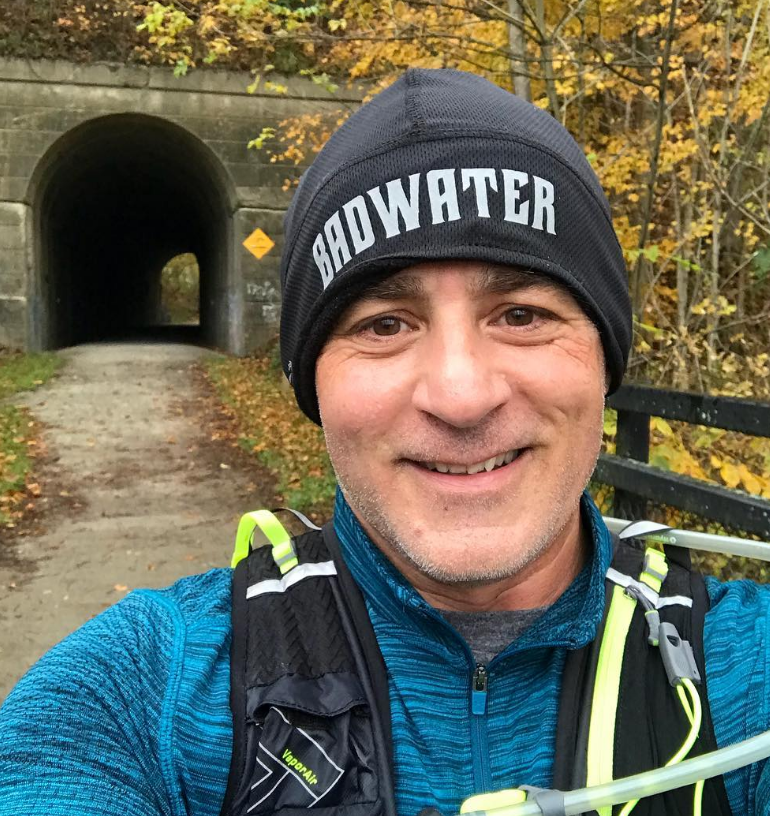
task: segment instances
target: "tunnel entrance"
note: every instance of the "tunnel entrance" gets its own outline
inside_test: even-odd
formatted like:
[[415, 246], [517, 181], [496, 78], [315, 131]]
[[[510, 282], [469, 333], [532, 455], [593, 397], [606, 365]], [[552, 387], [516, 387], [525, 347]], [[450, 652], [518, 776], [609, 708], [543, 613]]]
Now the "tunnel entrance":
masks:
[[[227, 349], [231, 279], [229, 181], [219, 161], [203, 143], [179, 126], [153, 117], [127, 114], [104, 117], [84, 124], [61, 137], [44, 158], [32, 196], [36, 228], [36, 281], [31, 318], [34, 346], [48, 349], [101, 340], [154, 337], [185, 340]], [[195, 320], [172, 320], [164, 302], [164, 269], [180, 255], [194, 259], [199, 282]], [[185, 323], [185, 332], [176, 337], [168, 333], [169, 323]]]

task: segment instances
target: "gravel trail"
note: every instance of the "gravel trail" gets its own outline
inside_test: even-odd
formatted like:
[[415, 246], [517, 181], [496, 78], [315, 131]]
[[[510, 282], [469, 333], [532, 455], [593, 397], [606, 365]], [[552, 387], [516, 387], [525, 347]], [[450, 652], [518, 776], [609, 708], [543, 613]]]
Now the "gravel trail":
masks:
[[196, 363], [211, 352], [193, 346], [143, 343], [83, 345], [60, 352], [65, 360], [59, 375], [45, 386], [14, 401], [26, 405], [43, 426], [43, 441], [48, 453], [38, 467], [43, 498], [35, 525], [26, 534], [0, 540], [0, 702], [29, 666], [63, 637], [137, 586], [164, 587], [184, 575], [228, 565], [237, 522], [242, 512], [270, 504], [271, 488], [263, 473], [230, 445], [219, 439], [222, 421], [196, 375]]

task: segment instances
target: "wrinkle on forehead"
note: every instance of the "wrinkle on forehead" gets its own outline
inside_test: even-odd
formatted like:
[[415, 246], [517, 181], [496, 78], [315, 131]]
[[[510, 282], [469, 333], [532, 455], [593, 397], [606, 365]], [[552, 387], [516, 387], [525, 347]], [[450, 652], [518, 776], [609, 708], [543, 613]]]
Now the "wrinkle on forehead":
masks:
[[[480, 268], [469, 269], [463, 274], [467, 274], [467, 291], [471, 297], [476, 298], [491, 294], [503, 294], [526, 288], [547, 288], [561, 291], [565, 289], [551, 279], [533, 272], [517, 268], [490, 265]], [[414, 300], [423, 301], [428, 299], [424, 274], [428, 270], [423, 264], [421, 269], [409, 269], [399, 272], [373, 284], [362, 293], [360, 300]], [[441, 270], [437, 264], [431, 264], [429, 271], [440, 274]]]

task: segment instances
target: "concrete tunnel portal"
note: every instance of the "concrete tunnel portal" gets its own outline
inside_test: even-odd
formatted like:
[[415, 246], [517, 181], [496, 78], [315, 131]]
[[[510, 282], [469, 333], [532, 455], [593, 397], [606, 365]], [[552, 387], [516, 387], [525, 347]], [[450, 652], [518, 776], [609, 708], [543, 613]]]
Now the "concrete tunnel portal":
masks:
[[179, 339], [227, 349], [231, 278], [231, 234], [232, 193], [226, 172], [210, 149], [188, 131], [165, 120], [145, 115], [120, 114], [93, 119], [63, 135], [42, 159], [31, 196], [35, 213], [36, 283], [31, 312], [32, 334], [39, 348], [52, 349], [86, 342], [141, 337], [170, 337], [162, 328], [168, 321], [161, 295], [161, 272], [166, 262], [183, 253], [194, 253], [200, 270], [199, 327], [188, 326]]

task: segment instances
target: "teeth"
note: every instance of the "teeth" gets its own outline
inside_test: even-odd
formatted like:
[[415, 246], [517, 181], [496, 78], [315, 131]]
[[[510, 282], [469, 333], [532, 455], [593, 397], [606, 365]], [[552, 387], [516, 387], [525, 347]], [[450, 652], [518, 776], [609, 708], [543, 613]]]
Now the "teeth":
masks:
[[432, 471], [437, 471], [441, 473], [462, 474], [474, 475], [483, 471], [490, 472], [497, 467], [508, 464], [518, 457], [520, 451], [516, 450], [512, 450], [505, 453], [491, 457], [488, 460], [470, 465], [450, 465], [438, 462], [425, 462], [423, 466]]

